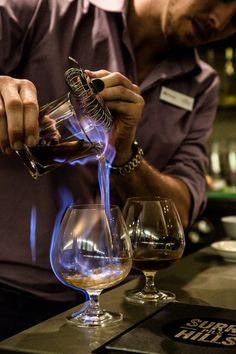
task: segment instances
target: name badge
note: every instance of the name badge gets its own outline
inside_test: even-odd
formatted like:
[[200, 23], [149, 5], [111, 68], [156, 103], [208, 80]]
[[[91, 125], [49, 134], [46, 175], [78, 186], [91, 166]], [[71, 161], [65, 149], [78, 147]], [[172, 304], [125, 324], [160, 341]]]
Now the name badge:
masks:
[[161, 87], [160, 100], [167, 102], [171, 104], [189, 111], [192, 111], [193, 109], [194, 102], [194, 98], [191, 97], [176, 91], [168, 88], [164, 86]]

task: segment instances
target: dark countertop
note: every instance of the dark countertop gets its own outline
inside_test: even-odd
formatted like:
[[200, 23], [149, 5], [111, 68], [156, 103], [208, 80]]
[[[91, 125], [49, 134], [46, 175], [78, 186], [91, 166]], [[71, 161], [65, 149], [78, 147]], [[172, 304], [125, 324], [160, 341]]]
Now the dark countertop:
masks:
[[[107, 310], [119, 311], [124, 314], [124, 320], [120, 323], [114, 326], [97, 329], [76, 328], [67, 324], [65, 319], [67, 314], [71, 313], [74, 309], [61, 314], [50, 319], [14, 336], [5, 340], [0, 343], [0, 352], [4, 353], [73, 354], [83, 353], [84, 354], [89, 354], [96, 348], [128, 329], [135, 325], [156, 311], [158, 307], [154, 305], [131, 305], [124, 300], [124, 294], [127, 289], [135, 288], [139, 285], [141, 277], [135, 279], [104, 293], [101, 298], [101, 303]], [[176, 292], [177, 300], [182, 303], [222, 307], [220, 308], [236, 309], [236, 263], [230, 262], [226, 262], [221, 258], [215, 254], [212, 248], [208, 247], [183, 258], [175, 264], [168, 268], [161, 271], [159, 277], [157, 277], [157, 283], [160, 288], [170, 290]]]

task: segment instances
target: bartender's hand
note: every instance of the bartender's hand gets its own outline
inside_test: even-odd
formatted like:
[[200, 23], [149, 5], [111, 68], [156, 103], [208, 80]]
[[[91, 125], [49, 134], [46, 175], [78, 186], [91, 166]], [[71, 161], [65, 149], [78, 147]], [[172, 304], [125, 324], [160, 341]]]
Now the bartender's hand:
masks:
[[38, 115], [39, 110], [36, 89], [32, 82], [25, 80], [14, 79], [14, 78], [7, 76], [0, 76], [0, 148], [3, 153], [9, 154], [14, 150], [18, 150], [22, 149], [24, 143], [29, 146], [33, 146], [37, 144], [39, 138]]
[[[132, 155], [132, 144], [135, 139], [137, 127], [144, 107], [144, 100], [140, 94], [140, 90], [138, 86], [132, 83], [128, 78], [117, 72], [111, 73], [105, 70], [93, 71], [86, 70], [86, 72], [96, 85], [96, 79], [101, 79], [105, 86], [100, 85], [99, 95], [103, 98], [107, 106], [111, 111], [114, 121], [112, 132], [110, 136], [110, 143], [116, 148], [116, 156], [114, 162], [117, 165], [122, 165], [129, 161]], [[99, 87], [99, 80], [98, 82], [98, 89]]]

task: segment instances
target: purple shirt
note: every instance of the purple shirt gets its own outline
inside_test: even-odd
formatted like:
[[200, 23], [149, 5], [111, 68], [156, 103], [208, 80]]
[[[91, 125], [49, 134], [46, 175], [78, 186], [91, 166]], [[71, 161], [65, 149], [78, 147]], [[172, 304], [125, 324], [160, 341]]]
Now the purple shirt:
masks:
[[[87, 1], [77, 0], [0, 0], [0, 74], [32, 80], [38, 91], [38, 98], [41, 105], [54, 99], [65, 93], [67, 89], [64, 79], [64, 71], [72, 65], [67, 57], [71, 56], [77, 60], [82, 68], [94, 70], [103, 68], [113, 71], [119, 71], [137, 83], [136, 65], [126, 27], [125, 6], [121, 14], [120, 9], [128, 2], [115, 0], [110, 11], [106, 11]], [[207, 165], [206, 142], [211, 131], [216, 109], [218, 82], [216, 74], [210, 67], [199, 59], [195, 50], [190, 50], [172, 52], [169, 57], [159, 62], [141, 84], [142, 94], [146, 103], [143, 115], [137, 133], [137, 139], [144, 150], [146, 160], [161, 172], [181, 178], [188, 186], [191, 192], [193, 202], [192, 221], [203, 210], [206, 200], [206, 184], [205, 177]], [[72, 291], [59, 284], [51, 269], [49, 259], [49, 250], [54, 223], [60, 207], [59, 189], [66, 188], [73, 196], [74, 201], [85, 203], [97, 200], [99, 194], [97, 176], [97, 165], [93, 163], [83, 166], [64, 166], [34, 181], [16, 155], [6, 156], [0, 153], [0, 188], [1, 192], [0, 207], [1, 242], [0, 251], [0, 282], [18, 287], [48, 298], [59, 300], [72, 298]], [[162, 85], [194, 98], [194, 107], [191, 112], [160, 100], [160, 93]], [[37, 220], [36, 229], [36, 262], [32, 261], [30, 246], [30, 218], [33, 205], [36, 209]], [[118, 203], [120, 198], [111, 190], [111, 202]], [[104, 6], [109, 2], [99, 1]], [[112, 7], [120, 4], [117, 8]]]

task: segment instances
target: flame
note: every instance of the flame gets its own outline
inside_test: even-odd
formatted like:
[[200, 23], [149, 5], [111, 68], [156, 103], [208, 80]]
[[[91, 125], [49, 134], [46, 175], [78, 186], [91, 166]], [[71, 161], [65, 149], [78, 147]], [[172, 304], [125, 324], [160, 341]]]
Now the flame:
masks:
[[[110, 163], [113, 161], [115, 154], [115, 149], [110, 146], [108, 142], [108, 133], [104, 132], [91, 126], [87, 126], [85, 136], [88, 131], [90, 139], [99, 143], [103, 142], [103, 148], [105, 144], [104, 152], [98, 151], [98, 155], [92, 155], [68, 162], [71, 165], [79, 164], [83, 165], [94, 160], [98, 161], [98, 178], [101, 196], [101, 202], [105, 207], [106, 211], [109, 212], [110, 208], [110, 185], [109, 181], [110, 173], [110, 169], [106, 162], [106, 158]], [[53, 254], [52, 254], [57, 236], [59, 232], [60, 224], [64, 214], [69, 205], [73, 204], [73, 196], [64, 188], [59, 191], [60, 208], [55, 220], [50, 249], [50, 261], [53, 272], [60, 282], [76, 290], [81, 290], [85, 295], [87, 300], [88, 294], [84, 289], [80, 289], [64, 281], [56, 272], [53, 262]], [[35, 263], [36, 257], [36, 208], [33, 206], [31, 213], [31, 231], [30, 238], [32, 259]], [[73, 135], [78, 137], [79, 132], [75, 132], [78, 127], [70, 120], [70, 131]], [[89, 244], [83, 245], [89, 249], [91, 248], [97, 251], [99, 253], [103, 253], [98, 250], [96, 244]], [[89, 225], [86, 225], [88, 233], [90, 228]], [[56, 162], [65, 162], [60, 160], [59, 160]]]
[[30, 233], [30, 242], [31, 254], [32, 260], [35, 264], [36, 260], [36, 222], [37, 218], [36, 213], [36, 208], [37, 207], [33, 206], [31, 212], [31, 216]]
[[68, 162], [69, 164], [73, 166], [77, 164], [84, 165], [88, 163], [89, 162], [93, 161], [97, 161], [97, 157], [95, 156], [89, 156], [84, 158], [71, 161]]
[[[106, 142], [106, 158], [103, 154], [99, 159], [98, 162], [98, 178], [100, 191], [101, 199], [101, 204], [105, 205], [105, 208], [108, 212], [110, 209], [110, 168], [109, 166], [112, 162], [114, 159], [115, 155], [115, 151], [114, 147], [113, 147]], [[109, 161], [109, 165], [106, 162], [106, 160]]]
[[64, 214], [69, 205], [73, 204], [73, 198], [69, 191], [65, 188], [61, 188], [59, 191], [59, 198], [61, 205], [55, 221], [54, 226], [52, 237], [51, 245], [50, 250], [50, 259], [51, 265], [54, 271], [52, 260], [52, 250], [59, 231], [61, 221]]
[[88, 298], [88, 294], [84, 289], [80, 289], [64, 281], [63, 280], [57, 273], [53, 264], [53, 255], [52, 253], [54, 246], [59, 230], [61, 221], [66, 210], [69, 206], [69, 205], [73, 204], [73, 198], [72, 196], [66, 188], [61, 188], [59, 192], [59, 197], [61, 204], [58, 214], [57, 214], [54, 226], [51, 244], [50, 249], [50, 263], [53, 271], [58, 280], [65, 285], [70, 287], [75, 290], [78, 291], [78, 290], [84, 293], [85, 297], [85, 302]]

